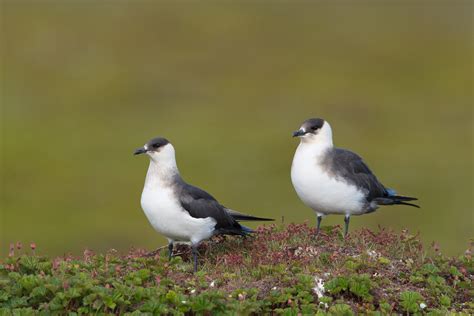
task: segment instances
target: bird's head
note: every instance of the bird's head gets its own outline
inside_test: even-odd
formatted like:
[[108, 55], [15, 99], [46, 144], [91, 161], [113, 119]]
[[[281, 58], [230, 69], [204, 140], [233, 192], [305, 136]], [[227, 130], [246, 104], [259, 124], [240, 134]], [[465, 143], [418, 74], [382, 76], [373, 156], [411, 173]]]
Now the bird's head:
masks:
[[302, 142], [330, 142], [332, 145], [332, 131], [330, 126], [328, 122], [323, 119], [319, 118], [313, 118], [305, 120], [297, 131], [293, 132], [293, 137], [299, 137]]
[[135, 150], [134, 155], [147, 154], [153, 162], [161, 163], [174, 162], [175, 160], [175, 152], [173, 147], [171, 143], [166, 139], [162, 137], [157, 137], [152, 139], [143, 146]]

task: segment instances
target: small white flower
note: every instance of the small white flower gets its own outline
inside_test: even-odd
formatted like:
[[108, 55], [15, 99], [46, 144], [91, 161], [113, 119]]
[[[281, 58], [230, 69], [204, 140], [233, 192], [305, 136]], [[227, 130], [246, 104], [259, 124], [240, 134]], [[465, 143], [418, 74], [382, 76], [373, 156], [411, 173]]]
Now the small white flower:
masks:
[[194, 289], [193, 289], [189, 292], [192, 294], [193, 294], [197, 291]]
[[212, 281], [209, 286], [212, 287], [216, 286], [215, 285], [215, 281]]
[[369, 256], [373, 258], [378, 257], [378, 253], [377, 252], [372, 250], [368, 250], [367, 253]]
[[299, 256], [303, 253], [303, 249], [302, 247], [298, 247], [295, 251], [295, 253], [294, 251], [295, 256]]
[[421, 309], [424, 309], [428, 306], [424, 303], [420, 303], [419, 305]]
[[271, 289], [273, 290], [277, 290], [277, 287], [275, 286]]
[[324, 283], [323, 279], [321, 279], [317, 277], [315, 277], [315, 283], [316, 283], [314, 288], [313, 289], [313, 290], [318, 297], [319, 298], [323, 297], [324, 295], [324, 291], [325, 291], [324, 287]]
[[183, 304], [185, 304], [188, 303], [184, 300], [180, 302]]

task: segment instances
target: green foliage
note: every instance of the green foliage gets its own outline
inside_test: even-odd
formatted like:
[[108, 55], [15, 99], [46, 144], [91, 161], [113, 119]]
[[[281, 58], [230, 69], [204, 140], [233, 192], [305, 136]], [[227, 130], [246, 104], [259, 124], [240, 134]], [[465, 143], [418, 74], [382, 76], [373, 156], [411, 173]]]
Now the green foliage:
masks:
[[420, 272], [425, 275], [435, 275], [439, 273], [440, 272], [439, 268], [434, 265], [435, 264], [430, 263], [428, 264], [426, 264], [421, 267]]
[[386, 314], [390, 314], [392, 310], [392, 306], [388, 303], [386, 302], [382, 302], [379, 304], [380, 312], [385, 315]]
[[349, 277], [337, 277], [328, 282], [325, 286], [325, 289], [331, 294], [338, 294], [342, 292], [348, 292], [365, 301], [371, 301], [372, 297], [370, 294], [371, 287], [371, 283], [370, 279], [368, 275], [352, 275]]
[[451, 303], [451, 301], [450, 297], [446, 295], [442, 295], [439, 300], [440, 305], [446, 307], [450, 307]]
[[360, 266], [360, 263], [356, 262], [352, 260], [347, 260], [345, 264], [345, 267], [350, 270], [356, 271]]
[[380, 261], [378, 262], [382, 264], [386, 265], [384, 264], [389, 264], [390, 262], [390, 260], [389, 259], [384, 257], [380, 257], [378, 260]]
[[351, 293], [365, 301], [371, 301], [372, 297], [369, 292], [370, 292], [371, 288], [371, 283], [370, 279], [368, 275], [354, 275], [350, 280], [349, 285], [349, 289]]
[[350, 306], [346, 304], [336, 304], [329, 309], [329, 314], [332, 315], [349, 316], [353, 316], [354, 314]]
[[[474, 313], [474, 306], [469, 300], [472, 295], [472, 282], [467, 271], [472, 270], [472, 259], [468, 253], [458, 258], [420, 256], [420, 243], [414, 238], [382, 231], [376, 232], [365, 230], [354, 232], [345, 240], [341, 239], [339, 229], [325, 230], [315, 240], [314, 229], [302, 224], [291, 224], [285, 227], [270, 226], [259, 228], [254, 236], [246, 239], [232, 238], [211, 241], [212, 245], [203, 244], [200, 250], [200, 271], [194, 274], [188, 248], [182, 245], [176, 250], [183, 255], [168, 261], [166, 251], [162, 256], [150, 257], [138, 250], [122, 256], [112, 252], [104, 255], [86, 254], [83, 258], [65, 257], [51, 259], [46, 257], [27, 255], [5, 258], [0, 264], [0, 315], [63, 314], [77, 315], [81, 314], [178, 315], [237, 315], [260, 314], [298, 315], [352, 315], [359, 314], [380, 315], [429, 312], [432, 316], [450, 312]], [[367, 249], [371, 249], [377, 255], [367, 256]], [[428, 301], [430, 306], [424, 309], [419, 306]]]
[[400, 294], [400, 303], [404, 311], [411, 313], [414, 313], [419, 311], [420, 310], [420, 306], [419, 305], [423, 299], [423, 298], [418, 292], [410, 291], [405, 291]]
[[349, 279], [345, 277], [340, 276], [333, 279], [327, 283], [326, 282], [325, 288], [329, 293], [334, 294], [338, 294], [341, 292], [347, 291], [349, 287]]

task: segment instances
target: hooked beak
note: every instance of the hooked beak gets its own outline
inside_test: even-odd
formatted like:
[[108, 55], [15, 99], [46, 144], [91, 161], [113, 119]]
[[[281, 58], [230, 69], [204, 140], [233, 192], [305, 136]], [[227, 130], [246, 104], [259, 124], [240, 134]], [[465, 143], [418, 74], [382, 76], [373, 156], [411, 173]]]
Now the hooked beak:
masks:
[[146, 153], [147, 151], [144, 147], [140, 147], [142, 148], [139, 148], [134, 151], [134, 155], [138, 155]]
[[294, 132], [293, 133], [293, 137], [299, 137], [304, 135], [307, 133], [302, 129], [299, 130]]

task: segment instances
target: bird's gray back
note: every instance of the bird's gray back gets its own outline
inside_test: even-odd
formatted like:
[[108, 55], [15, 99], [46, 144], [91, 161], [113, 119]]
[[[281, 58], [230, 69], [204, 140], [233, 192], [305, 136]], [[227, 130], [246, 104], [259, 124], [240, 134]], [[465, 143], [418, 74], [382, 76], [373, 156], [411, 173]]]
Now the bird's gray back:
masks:
[[224, 207], [210, 194], [203, 190], [187, 183], [179, 177], [177, 177], [174, 182], [174, 190], [182, 207], [194, 218], [204, 218], [211, 217], [216, 220], [216, 230], [233, 230], [240, 231], [241, 227], [239, 223], [234, 220], [226, 211]]
[[360, 156], [348, 150], [337, 148], [331, 148], [326, 151], [320, 161], [321, 167], [329, 173], [330, 175], [354, 185], [365, 193], [367, 201], [369, 202], [378, 197], [383, 197], [387, 196], [387, 189], [378, 180]]

